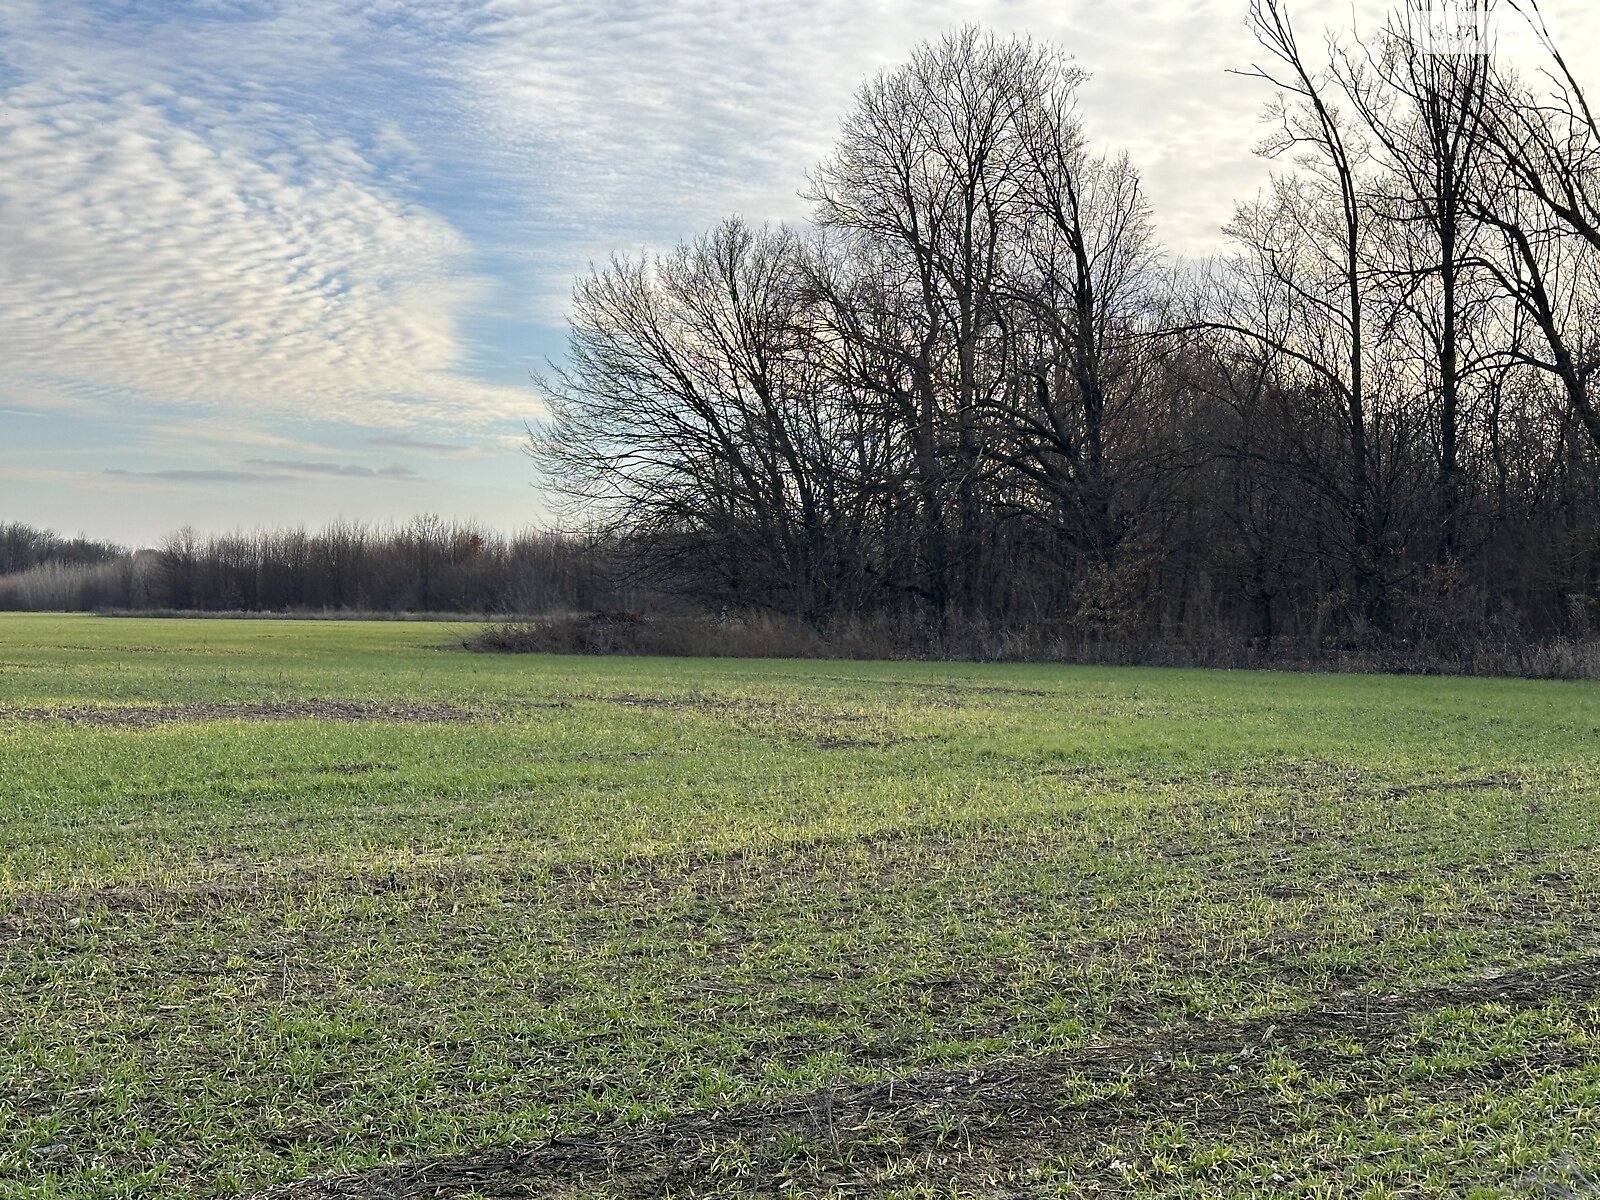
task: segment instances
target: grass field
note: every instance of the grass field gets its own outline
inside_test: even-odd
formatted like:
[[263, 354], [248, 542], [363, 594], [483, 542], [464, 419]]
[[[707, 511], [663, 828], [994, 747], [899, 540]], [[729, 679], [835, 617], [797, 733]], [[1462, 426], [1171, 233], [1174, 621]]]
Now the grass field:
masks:
[[440, 647], [466, 631], [436, 624], [190, 621], [0, 616], [0, 1197], [375, 1196], [1315, 1196], [1600, 1195], [1600, 888], [1600, 686], [1502, 681], [911, 664], [490, 657]]

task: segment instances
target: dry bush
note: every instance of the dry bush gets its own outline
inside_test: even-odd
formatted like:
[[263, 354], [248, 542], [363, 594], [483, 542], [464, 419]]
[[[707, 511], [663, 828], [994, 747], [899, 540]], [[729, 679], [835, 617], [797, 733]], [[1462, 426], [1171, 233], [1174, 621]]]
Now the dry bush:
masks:
[[952, 615], [940, 620], [924, 614], [870, 614], [835, 618], [819, 628], [771, 612], [716, 616], [688, 613], [653, 615], [613, 611], [506, 623], [492, 627], [462, 643], [469, 649], [490, 652], [707, 657], [827, 658], [835, 659], [1024, 662], [1427, 674], [1490, 675], [1556, 679], [1600, 679], [1600, 639], [1563, 638], [1534, 643], [1506, 638], [1447, 644], [1398, 645], [1386, 649], [1282, 643], [1268, 650], [1222, 630], [1175, 636], [1112, 637], [1103, 629], [1052, 618], [1000, 623], [985, 619]]

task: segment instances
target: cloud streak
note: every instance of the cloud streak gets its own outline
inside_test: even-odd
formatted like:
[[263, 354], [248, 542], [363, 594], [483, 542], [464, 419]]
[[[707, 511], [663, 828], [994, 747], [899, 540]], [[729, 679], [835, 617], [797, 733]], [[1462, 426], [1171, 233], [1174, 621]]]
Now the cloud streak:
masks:
[[367, 444], [378, 447], [400, 449], [439, 457], [452, 458], [466, 456], [481, 452], [472, 446], [459, 444], [431, 441], [402, 434], [394, 434], [367, 439]]
[[176, 483], [289, 483], [312, 477], [331, 479], [403, 482], [415, 482], [422, 478], [418, 471], [403, 465], [389, 465], [378, 468], [357, 464], [251, 458], [244, 461], [241, 468], [214, 467], [200, 468], [165, 468], [145, 470], [109, 467], [102, 473], [106, 476], [127, 479], [157, 480]]
[[184, 483], [254, 483], [283, 481], [289, 477], [281, 474], [266, 474], [258, 472], [222, 469], [164, 469], [145, 471], [136, 471], [118, 468], [107, 468], [104, 475], [122, 478], [145, 479]]
[[420, 477], [413, 468], [402, 465], [390, 465], [377, 468], [356, 464], [345, 464], [298, 460], [263, 459], [253, 458], [246, 461], [246, 465], [302, 475], [314, 475], [354, 479], [381, 479], [410, 481]]

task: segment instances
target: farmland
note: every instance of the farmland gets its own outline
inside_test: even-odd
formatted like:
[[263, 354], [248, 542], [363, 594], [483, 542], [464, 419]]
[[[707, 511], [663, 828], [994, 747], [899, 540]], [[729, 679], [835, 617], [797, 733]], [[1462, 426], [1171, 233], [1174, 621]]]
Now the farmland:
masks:
[[459, 649], [466, 625], [166, 620], [0, 616], [0, 1197], [401, 1196], [1121, 1196], [1583, 1194], [1600, 1160], [1600, 691], [1595, 684], [1016, 666], [484, 656]]

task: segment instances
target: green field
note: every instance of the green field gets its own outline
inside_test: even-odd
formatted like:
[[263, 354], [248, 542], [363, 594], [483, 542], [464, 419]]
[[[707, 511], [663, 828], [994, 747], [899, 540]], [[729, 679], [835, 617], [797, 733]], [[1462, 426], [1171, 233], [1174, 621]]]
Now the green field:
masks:
[[0, 1197], [289, 1196], [1395, 1196], [1596, 1194], [1600, 1162], [1600, 691], [1595, 684], [974, 665], [492, 657], [459, 650], [466, 629], [436, 624], [152, 620], [0, 616]]

